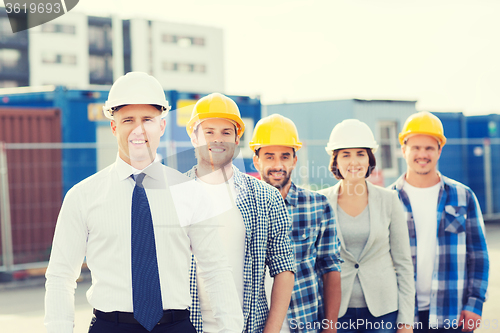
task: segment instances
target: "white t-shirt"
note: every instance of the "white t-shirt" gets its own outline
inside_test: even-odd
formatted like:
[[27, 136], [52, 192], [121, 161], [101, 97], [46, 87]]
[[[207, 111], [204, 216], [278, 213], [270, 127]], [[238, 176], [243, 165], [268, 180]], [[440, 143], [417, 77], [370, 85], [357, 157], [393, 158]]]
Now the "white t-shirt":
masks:
[[[244, 283], [243, 278], [245, 251], [245, 228], [242, 215], [236, 205], [236, 194], [233, 176], [228, 182], [216, 185], [208, 184], [198, 179], [200, 183], [204, 185], [212, 201], [212, 206], [217, 217], [218, 225], [223, 247], [229, 261], [232, 271], [233, 278], [235, 283], [242, 311], [243, 311], [243, 303]], [[206, 290], [206, 285], [204, 281], [198, 277], [198, 285], [201, 311], [203, 322], [203, 329], [205, 333], [219, 332], [220, 330], [214, 318]]]
[[425, 188], [417, 188], [405, 182], [403, 188], [409, 197], [413, 215], [416, 232], [417, 248], [417, 273], [416, 284], [417, 302], [419, 311], [429, 310], [430, 304], [430, 294], [435, 262], [437, 241], [437, 213], [438, 197], [441, 184], [440, 182], [433, 186]]

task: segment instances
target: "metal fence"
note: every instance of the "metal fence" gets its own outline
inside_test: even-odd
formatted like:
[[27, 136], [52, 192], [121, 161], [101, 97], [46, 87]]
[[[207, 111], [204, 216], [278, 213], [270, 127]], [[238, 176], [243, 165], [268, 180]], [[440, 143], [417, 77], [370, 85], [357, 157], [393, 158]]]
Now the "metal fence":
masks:
[[[0, 271], [14, 271], [32, 268], [46, 267], [50, 254], [52, 241], [58, 214], [65, 194], [74, 185], [114, 162], [118, 151], [116, 142], [102, 143], [0, 143], [0, 267]], [[163, 163], [184, 173], [196, 164], [195, 152], [190, 141], [182, 142], [162, 141], [157, 152]], [[237, 164], [241, 171], [246, 172], [243, 163], [240, 158]]]
[[[11, 271], [45, 266], [49, 258], [54, 230], [62, 200], [67, 190], [80, 181], [113, 162], [117, 152], [116, 141], [104, 144], [90, 143], [0, 143], [0, 240], [1, 246], [0, 271]], [[444, 148], [439, 163], [439, 169], [444, 175], [468, 185], [476, 194], [486, 219], [500, 218], [500, 175], [494, 172], [493, 166], [500, 164], [500, 139], [450, 139]], [[302, 149], [298, 151], [298, 163], [292, 178], [297, 184], [315, 190], [331, 186], [337, 182], [328, 169], [329, 158], [324, 149], [326, 141], [305, 141]], [[164, 158], [164, 164], [185, 172], [197, 162], [190, 142], [162, 142], [157, 152]], [[393, 152], [397, 158], [396, 172], [388, 173], [377, 170], [371, 180], [380, 185], [387, 186], [407, 169], [398, 147]], [[239, 169], [251, 173], [257, 171], [249, 167], [246, 171], [240, 160]]]

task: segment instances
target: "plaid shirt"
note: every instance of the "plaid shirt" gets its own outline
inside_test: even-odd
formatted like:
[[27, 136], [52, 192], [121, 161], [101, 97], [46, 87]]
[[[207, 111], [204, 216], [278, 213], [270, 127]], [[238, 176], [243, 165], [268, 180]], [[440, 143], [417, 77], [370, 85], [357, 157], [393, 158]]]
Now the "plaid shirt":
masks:
[[[454, 320], [458, 321], [462, 309], [481, 315], [483, 303], [486, 299], [488, 280], [489, 262], [482, 214], [476, 198], [472, 190], [468, 187], [440, 174], [441, 186], [438, 198], [437, 216], [438, 220], [436, 258], [432, 280], [429, 317], [429, 323], [440, 327], [453, 325]], [[416, 252], [417, 240], [411, 205], [407, 194], [403, 188], [405, 181], [405, 174], [389, 187], [398, 191], [399, 197], [406, 211], [414, 269], [416, 278]], [[416, 322], [418, 322], [418, 312], [416, 308]]]
[[[244, 321], [243, 332], [255, 333], [262, 332], [268, 315], [268, 306], [265, 291], [264, 282], [266, 265], [268, 266], [272, 277], [285, 271], [295, 272], [295, 266], [293, 250], [288, 234], [291, 225], [284, 201], [279, 191], [275, 188], [256, 178], [242, 173], [233, 165], [234, 179], [237, 195], [236, 204], [242, 215], [245, 226], [245, 253], [243, 277], [244, 281], [243, 309]], [[196, 263], [192, 259], [191, 270], [191, 294], [193, 301], [191, 310], [191, 320], [198, 333], [203, 333], [201, 313], [196, 282]], [[185, 174], [192, 178], [196, 178], [196, 166]]]
[[[333, 271], [341, 271], [340, 265], [343, 261], [340, 257], [340, 242], [337, 236], [336, 225], [333, 211], [327, 199], [324, 195], [298, 187], [292, 183], [285, 201], [292, 219], [291, 241], [294, 247], [297, 271], [295, 277], [295, 282], [287, 317], [297, 323], [312, 323], [321, 323], [324, 315], [322, 305], [322, 286], [321, 279], [323, 274]], [[294, 330], [298, 332], [305, 332], [309, 330]], [[309, 332], [317, 332], [316, 329]]]

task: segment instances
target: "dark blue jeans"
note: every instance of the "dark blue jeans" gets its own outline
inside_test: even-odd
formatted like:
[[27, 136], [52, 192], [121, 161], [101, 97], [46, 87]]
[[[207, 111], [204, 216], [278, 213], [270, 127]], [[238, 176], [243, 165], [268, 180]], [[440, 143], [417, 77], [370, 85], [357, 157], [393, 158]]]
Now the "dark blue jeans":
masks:
[[379, 317], [375, 317], [369, 312], [368, 308], [348, 308], [344, 316], [338, 319], [337, 328], [337, 333], [395, 333], [397, 329], [397, 323], [396, 323], [398, 311], [392, 312]]
[[[429, 327], [429, 310], [425, 311], [419, 311], [419, 316], [420, 322], [415, 325], [414, 328], [414, 333], [429, 333], [427, 332], [437, 333], [452, 332], [461, 333], [461, 325], [458, 329], [458, 327], [454, 327], [448, 322], [445, 323], [445, 327], [437, 328], [433, 328]], [[473, 333], [473, 331], [469, 332]]]
[[[112, 322], [93, 317], [89, 330], [89, 333], [150, 333], [144, 328], [138, 324], [132, 324]], [[151, 333], [196, 333], [196, 331], [189, 319], [179, 321], [167, 324], [163, 324], [155, 326]]]

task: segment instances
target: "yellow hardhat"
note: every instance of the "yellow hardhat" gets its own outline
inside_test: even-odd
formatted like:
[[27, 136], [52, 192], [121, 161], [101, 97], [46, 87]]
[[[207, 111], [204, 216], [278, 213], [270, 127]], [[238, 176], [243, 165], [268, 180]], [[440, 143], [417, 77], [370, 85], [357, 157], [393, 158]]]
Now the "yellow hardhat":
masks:
[[226, 119], [236, 124], [238, 137], [241, 137], [245, 129], [245, 126], [241, 118], [237, 104], [233, 100], [222, 94], [218, 93], [213, 93], [200, 99], [195, 105], [192, 112], [191, 117], [186, 126], [187, 133], [190, 137], [194, 129], [202, 120], [210, 118], [219, 118]]
[[297, 150], [301, 148], [302, 144], [299, 140], [298, 133], [295, 124], [290, 119], [278, 114], [273, 114], [258, 121], [254, 130], [252, 139], [249, 144], [250, 147], [254, 152], [264, 146], [285, 146], [293, 148]]
[[403, 145], [406, 139], [413, 135], [419, 134], [428, 135], [435, 137], [438, 141], [441, 147], [445, 145], [446, 141], [446, 137], [444, 135], [443, 125], [438, 117], [426, 111], [422, 111], [414, 114], [409, 117], [404, 124], [402, 132], [399, 135], [399, 140], [401, 145]]

